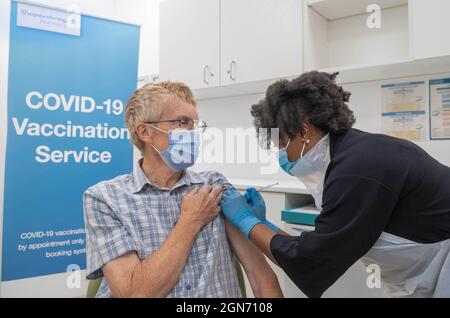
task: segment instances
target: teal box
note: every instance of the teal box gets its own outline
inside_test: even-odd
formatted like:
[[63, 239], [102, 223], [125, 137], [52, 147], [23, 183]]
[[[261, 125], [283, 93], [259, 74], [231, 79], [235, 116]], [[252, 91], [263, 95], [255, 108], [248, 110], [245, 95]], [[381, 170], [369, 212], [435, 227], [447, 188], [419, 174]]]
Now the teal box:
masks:
[[314, 209], [308, 206], [309, 207], [299, 208], [295, 208], [283, 210], [282, 213], [281, 217], [282, 221], [289, 223], [300, 224], [308, 225], [313, 226], [315, 225], [315, 221], [318, 216], [320, 213], [320, 211]]

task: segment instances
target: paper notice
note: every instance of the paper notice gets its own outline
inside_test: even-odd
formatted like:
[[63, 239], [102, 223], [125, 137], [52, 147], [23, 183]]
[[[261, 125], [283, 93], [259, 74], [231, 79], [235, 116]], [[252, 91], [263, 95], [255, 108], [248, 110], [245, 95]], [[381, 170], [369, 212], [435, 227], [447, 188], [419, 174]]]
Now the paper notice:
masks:
[[415, 82], [395, 83], [382, 85], [382, 127], [383, 133], [399, 138], [415, 141], [424, 141], [427, 139], [426, 118], [426, 88], [425, 81], [419, 81]]

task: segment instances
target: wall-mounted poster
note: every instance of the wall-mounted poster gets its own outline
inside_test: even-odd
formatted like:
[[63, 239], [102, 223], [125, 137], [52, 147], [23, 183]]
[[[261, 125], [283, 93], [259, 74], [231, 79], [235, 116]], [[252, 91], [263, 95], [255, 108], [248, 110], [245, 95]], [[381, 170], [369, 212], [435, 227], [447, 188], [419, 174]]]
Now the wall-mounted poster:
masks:
[[430, 80], [430, 132], [432, 140], [446, 140], [450, 139], [450, 78], [445, 79]]
[[413, 82], [393, 83], [382, 85], [382, 129], [383, 133], [396, 137], [413, 141], [423, 141], [427, 140], [427, 125], [426, 85], [426, 81], [417, 81]]

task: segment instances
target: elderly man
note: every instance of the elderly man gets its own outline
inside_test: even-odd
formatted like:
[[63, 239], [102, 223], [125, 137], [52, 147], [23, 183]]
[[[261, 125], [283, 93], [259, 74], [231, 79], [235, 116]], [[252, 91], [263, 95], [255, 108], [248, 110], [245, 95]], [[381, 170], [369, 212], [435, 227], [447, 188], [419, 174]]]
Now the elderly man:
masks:
[[196, 103], [189, 88], [182, 84], [166, 82], [156, 85], [148, 85], [136, 91], [129, 101], [126, 110], [126, 124], [134, 144], [142, 152], [143, 158], [135, 172], [102, 182], [88, 189], [84, 195], [84, 208], [87, 237], [87, 265], [88, 279], [104, 278], [96, 297], [241, 297], [234, 259], [236, 254], [247, 275], [256, 297], [281, 297], [282, 293], [276, 276], [258, 249], [242, 234], [222, 217], [219, 206], [222, 191], [232, 187], [223, 176], [214, 172], [196, 173], [187, 169], [193, 165], [198, 154], [199, 131], [206, 129], [206, 124], [198, 120]]

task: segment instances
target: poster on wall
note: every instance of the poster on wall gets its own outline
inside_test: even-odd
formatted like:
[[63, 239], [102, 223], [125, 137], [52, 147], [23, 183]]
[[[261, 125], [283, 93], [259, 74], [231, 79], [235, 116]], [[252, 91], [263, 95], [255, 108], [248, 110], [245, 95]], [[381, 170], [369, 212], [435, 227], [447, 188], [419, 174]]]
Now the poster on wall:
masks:
[[426, 81], [417, 81], [413, 82], [391, 83], [382, 85], [382, 131], [386, 134], [395, 137], [413, 141], [423, 141], [427, 140], [427, 110], [426, 85]]
[[85, 269], [85, 236], [82, 201], [83, 192], [89, 187], [101, 181], [132, 171], [133, 163], [133, 152], [128, 131], [124, 127], [124, 114], [126, 101], [136, 88], [137, 80], [140, 28], [137, 26], [83, 15], [79, 16], [52, 9], [12, 2], [11, 9], [7, 133], [3, 217], [2, 282], [62, 273], [74, 268]]
[[430, 132], [432, 140], [450, 140], [450, 78], [442, 79], [430, 80]]

